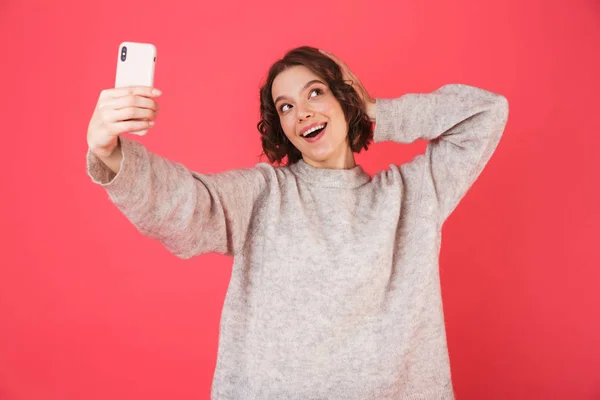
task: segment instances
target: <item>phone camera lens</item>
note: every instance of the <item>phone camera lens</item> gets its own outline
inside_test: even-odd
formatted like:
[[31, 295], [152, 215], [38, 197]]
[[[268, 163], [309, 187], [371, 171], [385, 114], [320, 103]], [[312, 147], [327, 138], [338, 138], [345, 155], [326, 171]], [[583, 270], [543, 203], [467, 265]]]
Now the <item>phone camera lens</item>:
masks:
[[126, 58], [127, 48], [126, 46], [123, 46], [121, 53], [121, 60], [124, 61], [125, 61]]

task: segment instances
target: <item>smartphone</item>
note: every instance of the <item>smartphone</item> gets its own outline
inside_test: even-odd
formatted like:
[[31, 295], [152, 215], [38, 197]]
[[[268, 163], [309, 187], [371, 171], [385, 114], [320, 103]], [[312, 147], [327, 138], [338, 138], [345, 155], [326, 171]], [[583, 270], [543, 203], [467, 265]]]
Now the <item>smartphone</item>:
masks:
[[155, 46], [149, 43], [129, 42], [123, 42], [119, 45], [119, 49], [116, 72], [115, 88], [127, 86], [146, 86], [153, 87], [157, 52]]

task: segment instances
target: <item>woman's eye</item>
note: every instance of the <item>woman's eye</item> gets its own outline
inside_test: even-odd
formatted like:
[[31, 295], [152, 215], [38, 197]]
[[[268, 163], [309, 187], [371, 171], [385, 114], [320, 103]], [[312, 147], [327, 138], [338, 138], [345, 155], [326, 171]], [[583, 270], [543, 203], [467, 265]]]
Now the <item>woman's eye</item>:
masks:
[[[314, 95], [312, 94], [319, 95], [324, 93], [324, 91], [323, 90], [319, 88], [315, 88], [310, 91], [310, 98], [314, 97]], [[287, 107], [292, 107], [288, 104], [284, 104], [278, 107], [280, 112], [284, 112], [288, 110], [290, 108], [285, 108]]]
[[320, 89], [313, 89], [310, 94], [311, 94], [310, 98], [311, 97], [313, 97], [312, 94], [315, 93], [317, 93], [317, 95], [322, 93], [323, 91]]

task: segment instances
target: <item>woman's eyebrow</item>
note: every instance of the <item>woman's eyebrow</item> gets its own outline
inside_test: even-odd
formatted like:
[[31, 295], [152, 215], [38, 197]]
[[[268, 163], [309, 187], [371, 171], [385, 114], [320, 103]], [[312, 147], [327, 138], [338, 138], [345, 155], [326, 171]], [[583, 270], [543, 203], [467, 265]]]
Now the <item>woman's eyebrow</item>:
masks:
[[[309, 86], [315, 83], [319, 83], [324, 84], [321, 80], [315, 79], [306, 83], [301, 90], [302, 91], [306, 90]], [[275, 99], [274, 104], [275, 104], [279, 101], [285, 99], [287, 99], [287, 96], [282, 96], [279, 96]]]

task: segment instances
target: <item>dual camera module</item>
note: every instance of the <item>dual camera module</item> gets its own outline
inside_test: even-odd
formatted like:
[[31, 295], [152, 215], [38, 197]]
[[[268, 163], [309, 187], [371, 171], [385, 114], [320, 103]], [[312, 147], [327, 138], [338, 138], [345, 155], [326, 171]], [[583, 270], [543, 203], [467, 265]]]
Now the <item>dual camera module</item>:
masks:
[[[127, 47], [125, 46], [123, 46], [121, 50], [121, 61], [125, 61], [127, 57]], [[154, 57], [154, 62], [156, 61], [156, 57]]]

